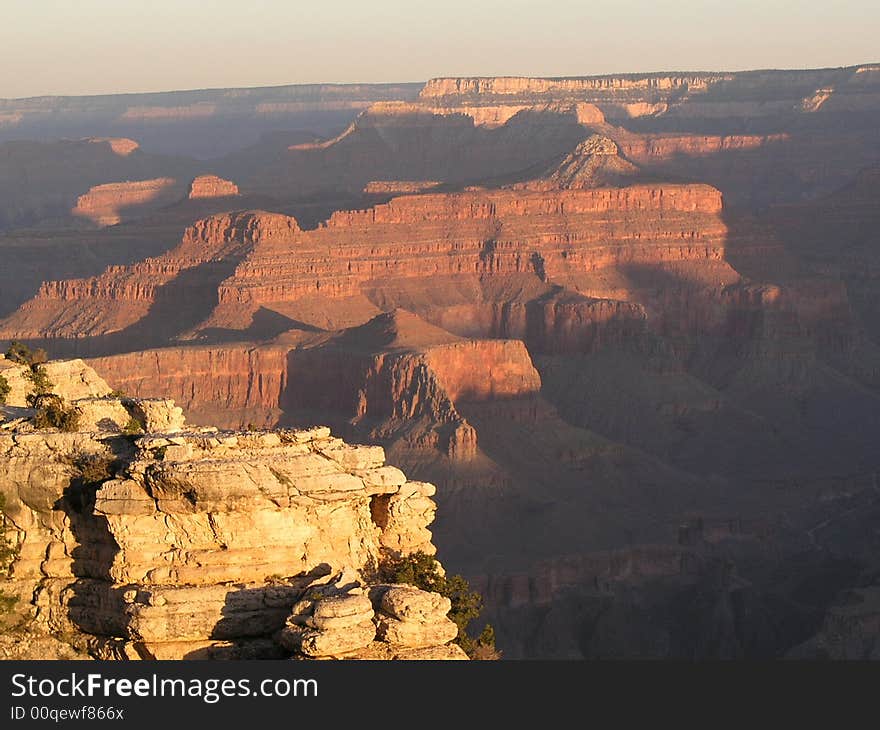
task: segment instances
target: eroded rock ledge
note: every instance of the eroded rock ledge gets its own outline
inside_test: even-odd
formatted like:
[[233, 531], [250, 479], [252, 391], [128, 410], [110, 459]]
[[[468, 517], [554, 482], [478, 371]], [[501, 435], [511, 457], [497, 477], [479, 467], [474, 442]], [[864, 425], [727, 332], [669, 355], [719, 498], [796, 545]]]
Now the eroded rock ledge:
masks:
[[[386, 463], [382, 447], [345, 444], [324, 426], [305, 430], [233, 431], [189, 427], [173, 401], [109, 395], [110, 388], [81, 360], [51, 365], [57, 391], [80, 415], [76, 433], [37, 429], [16, 388], [0, 422], [0, 485], [19, 550], [6, 591], [14, 591], [33, 619], [33, 626], [71, 639], [99, 658], [225, 658], [299, 656], [318, 658], [464, 658], [463, 651], [449, 643], [455, 636], [446, 599], [408, 587], [381, 585], [378, 569], [384, 560], [417, 552], [436, 553], [428, 528], [436, 510], [433, 485], [409, 480], [400, 470]], [[3, 373], [14, 380], [18, 366], [3, 361]], [[73, 391], [58, 375], [78, 373]]]

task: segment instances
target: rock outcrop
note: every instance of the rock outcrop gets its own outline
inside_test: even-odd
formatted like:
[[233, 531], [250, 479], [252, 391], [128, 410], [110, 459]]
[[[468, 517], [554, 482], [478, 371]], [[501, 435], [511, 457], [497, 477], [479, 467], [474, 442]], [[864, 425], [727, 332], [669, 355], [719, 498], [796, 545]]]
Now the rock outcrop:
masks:
[[[363, 637], [368, 645], [376, 635], [368, 588], [384, 558], [436, 551], [427, 528], [434, 516], [433, 485], [409, 481], [400, 471], [386, 464], [382, 447], [347, 445], [326, 429], [233, 432], [189, 427], [171, 401], [93, 395], [71, 398], [69, 406], [80, 411], [78, 432], [39, 431], [26, 416], [2, 425], [0, 432], [0, 487], [17, 550], [9, 583], [34, 618], [33, 626], [54, 632], [73, 631], [95, 656], [169, 658], [279, 656], [284, 650], [274, 639], [290, 615], [305, 615], [304, 601], [311, 601], [310, 619], [292, 623], [325, 632], [358, 618], [344, 637], [304, 639], [298, 647], [308, 656], [344, 654]], [[352, 610], [338, 598], [309, 599], [344, 568], [364, 589]], [[85, 372], [90, 383], [102, 381], [80, 363], [50, 364], [51, 372]], [[420, 646], [440, 646], [455, 637], [427, 627], [436, 640]], [[431, 626], [448, 626], [437, 612], [429, 616]]]
[[[102, 397], [111, 393], [111, 388], [93, 369], [80, 359], [56, 360], [45, 363], [43, 367], [54, 392], [66, 400], [70, 401], [94, 397]], [[0, 372], [11, 389], [5, 399], [6, 406], [23, 408], [27, 406], [26, 397], [33, 391], [33, 383], [30, 378], [30, 367], [13, 361], [0, 354]]]
[[91, 188], [89, 192], [79, 197], [71, 215], [87, 219], [100, 227], [119, 224], [128, 208], [136, 208], [142, 213], [146, 207], [156, 208], [174, 201], [180, 196], [180, 186], [174, 178], [158, 178], [156, 179], [102, 184]]
[[202, 175], [195, 178], [190, 184], [188, 195], [189, 199], [219, 198], [237, 196], [239, 192], [238, 186], [233, 182], [219, 177], [215, 175]]
[[583, 141], [560, 164], [549, 170], [538, 180], [520, 184], [521, 187], [536, 189], [574, 189], [607, 187], [627, 184], [639, 175], [639, 169], [630, 162], [622, 158], [617, 144], [606, 136], [594, 134]]
[[282, 645], [309, 658], [322, 659], [352, 658], [357, 659], [466, 659], [467, 655], [458, 646], [451, 644], [458, 631], [457, 626], [446, 617], [452, 607], [448, 598], [407, 585], [385, 585], [367, 586], [350, 573], [343, 572], [333, 583], [311, 587], [306, 598], [296, 603], [279, 636]]

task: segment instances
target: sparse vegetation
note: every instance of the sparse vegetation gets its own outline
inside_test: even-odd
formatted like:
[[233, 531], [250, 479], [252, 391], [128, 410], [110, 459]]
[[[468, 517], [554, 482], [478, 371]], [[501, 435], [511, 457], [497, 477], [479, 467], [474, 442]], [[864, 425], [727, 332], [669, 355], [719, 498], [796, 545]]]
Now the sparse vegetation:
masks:
[[0, 375], [0, 404], [4, 404], [11, 390], [11, 388], [6, 378]]
[[96, 454], [84, 453], [76, 457], [73, 463], [79, 474], [79, 482], [84, 486], [96, 486], [101, 484], [108, 479], [112, 478], [114, 469], [114, 459], [104, 454]]
[[[33, 350], [24, 343], [13, 341], [6, 353], [6, 358], [12, 361], [29, 367], [25, 374], [33, 386], [32, 392], [25, 397], [28, 406], [35, 409], [34, 424], [39, 429], [55, 428], [67, 432], [76, 431], [79, 424], [80, 414], [78, 410], [66, 404], [62, 398], [53, 392], [54, 385], [50, 380], [44, 364], [48, 359], [46, 350], [39, 348]], [[0, 393], [4, 389], [0, 383]], [[8, 386], [4, 378], [3, 382]]]
[[144, 434], [143, 426], [135, 417], [131, 416], [121, 431], [125, 435], [132, 436]]
[[129, 397], [124, 391], [115, 389], [109, 393], [107, 397], [110, 398], [123, 399]]
[[[3, 581], [8, 580], [10, 568], [17, 554], [18, 548], [9, 538], [8, 519], [6, 513], [6, 503], [4, 494], [0, 494], [0, 585]], [[0, 615], [6, 614], [13, 608], [17, 601], [16, 596], [11, 596], [0, 590]]]
[[488, 623], [476, 639], [467, 634], [467, 629], [472, 620], [478, 617], [482, 609], [482, 597], [478, 592], [472, 591], [468, 582], [460, 575], [443, 575], [438, 569], [438, 563], [433, 557], [421, 551], [413, 554], [388, 561], [381, 569], [383, 579], [389, 582], [409, 584], [424, 590], [438, 593], [450, 599], [452, 606], [448, 617], [458, 626], [458, 636], [455, 641], [472, 659], [485, 660], [499, 659], [501, 655], [495, 646], [494, 628]]
[[27, 402], [30, 407], [37, 407], [36, 402], [39, 397], [51, 394], [54, 386], [49, 379], [44, 365], [48, 358], [46, 351], [40, 348], [33, 350], [26, 345], [14, 340], [5, 354], [8, 360], [27, 366], [28, 370], [24, 375], [33, 383], [33, 392], [26, 397]]
[[34, 424], [39, 429], [56, 428], [65, 432], [73, 432], [77, 430], [80, 418], [80, 412], [72, 406], [67, 406], [62, 398], [54, 394], [50, 394], [36, 395], [32, 399], [29, 395], [29, 404], [36, 409]]
[[48, 361], [48, 356], [45, 350], [41, 348], [33, 350], [25, 344], [17, 341], [12, 341], [9, 348], [5, 354], [7, 359], [17, 363], [29, 366], [40, 365]]
[[39, 397], [44, 396], [51, 395], [54, 385], [49, 379], [45, 367], [41, 364], [32, 364], [26, 375], [31, 381], [33, 385], [33, 393], [27, 396], [27, 402], [32, 407], [37, 407], [33, 404]]

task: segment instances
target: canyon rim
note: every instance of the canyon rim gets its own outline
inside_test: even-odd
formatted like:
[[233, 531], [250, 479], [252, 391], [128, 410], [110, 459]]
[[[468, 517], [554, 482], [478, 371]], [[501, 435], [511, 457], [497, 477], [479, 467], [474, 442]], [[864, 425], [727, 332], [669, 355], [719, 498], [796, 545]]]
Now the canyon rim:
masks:
[[[1, 650], [7, 658], [191, 659], [299, 658], [414, 659], [781, 658], [879, 659], [880, 635], [880, 64], [785, 71], [641, 73], [563, 78], [457, 77], [402, 84], [301, 85], [185, 92], [0, 100], [0, 344], [0, 478], [7, 549]], [[480, 597], [482, 612], [462, 634], [461, 592], [445, 595], [457, 575]], [[400, 567], [428, 562], [436, 572], [432, 585], [410, 585]], [[497, 650], [476, 637], [488, 622]]]

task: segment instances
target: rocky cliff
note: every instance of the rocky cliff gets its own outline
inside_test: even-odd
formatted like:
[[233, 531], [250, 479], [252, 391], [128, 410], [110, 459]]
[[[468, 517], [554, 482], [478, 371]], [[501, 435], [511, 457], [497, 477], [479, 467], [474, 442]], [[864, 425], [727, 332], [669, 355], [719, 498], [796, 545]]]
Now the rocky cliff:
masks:
[[[38, 296], [5, 321], [0, 332], [7, 337], [28, 338], [100, 336], [139, 325], [151, 342], [174, 327], [181, 334], [187, 327], [247, 329], [260, 309], [275, 311], [291, 320], [315, 322], [310, 311], [319, 296], [322, 302], [365, 296], [394, 305], [394, 290], [421, 279], [433, 287], [453, 277], [490, 277], [528, 275], [541, 282], [566, 284], [597, 270], [618, 266], [656, 265], [723, 260], [725, 246], [749, 243], [727, 241], [720, 194], [709, 186], [637, 185], [619, 189], [511, 190], [476, 190], [451, 195], [433, 194], [401, 197], [366, 210], [337, 212], [316, 230], [302, 231], [294, 218], [257, 212], [221, 215], [200, 221], [188, 230], [179, 246], [166, 255], [129, 267], [114, 267], [94, 279], [44, 283]], [[160, 303], [176, 313], [172, 322], [158, 316]], [[333, 311], [325, 305], [320, 310], [325, 316]]]
[[598, 104], [606, 114], [621, 118], [649, 115], [664, 115], [670, 117], [766, 117], [789, 113], [830, 112], [832, 104], [838, 110], [861, 108], [877, 104], [877, 72], [870, 65], [839, 68], [786, 71], [773, 70], [718, 73], [695, 72], [628, 74], [565, 78], [495, 77], [441, 78], [429, 80], [418, 97], [423, 103], [443, 105], [492, 101], [503, 104], [573, 100]]
[[381, 101], [365, 110], [342, 134], [318, 142], [290, 147], [287, 156], [249, 180], [256, 190], [285, 190], [298, 194], [361, 188], [371, 180], [437, 180], [456, 185], [519, 181], [557, 161], [591, 131], [613, 138], [629, 161], [648, 166], [662, 179], [697, 180], [717, 186], [733, 204], [757, 209], [770, 202], [799, 200], [806, 189], [811, 196], [826, 193], [843, 184], [864, 162], [878, 160], [878, 136], [870, 117], [880, 109], [880, 77], [870, 66], [835, 69], [725, 73], [664, 73], [558, 79], [496, 78], [435, 79], [427, 83], [416, 101]]
[[[43, 319], [50, 324], [52, 336], [75, 332], [95, 336], [118, 332], [144, 319], [148, 313], [159, 314], [152, 307], [160, 300], [175, 311], [175, 317], [169, 321], [161, 315], [153, 325], [159, 329], [179, 327], [186, 318], [185, 311], [192, 310], [198, 316], [207, 296], [209, 304], [219, 282], [230, 273], [233, 266], [255, 242], [299, 230], [295, 220], [282, 216], [265, 214], [246, 216], [222, 215], [203, 220], [188, 228], [180, 244], [167, 254], [141, 262], [132, 267], [111, 267], [101, 276], [90, 279], [45, 283], [38, 296], [47, 306], [25, 307], [24, 321]], [[195, 278], [188, 272], [198, 271]]]
[[[109, 397], [106, 385], [91, 369], [76, 362], [50, 364], [58, 380], [57, 390], [80, 415], [76, 432], [37, 429], [25, 408], [9, 411], [13, 419], [0, 424], [0, 489], [6, 500], [7, 527], [18, 550], [5, 589], [19, 597], [22, 612], [33, 620], [32, 628], [63, 635], [90, 654], [107, 658], [219, 658], [279, 656], [292, 652], [310, 657], [417, 658], [463, 658], [463, 652], [447, 644], [458, 632], [446, 615], [450, 602], [438, 595], [381, 583], [380, 567], [388, 558], [436, 551], [427, 528], [435, 512], [433, 485], [408, 480], [399, 469], [386, 464], [382, 447], [349, 446], [323, 429], [233, 432], [187, 426], [180, 410], [169, 400]], [[71, 384], [58, 377], [66, 371], [90, 386]]]
[[261, 134], [279, 129], [309, 129], [323, 135], [343, 127], [360, 111], [376, 101], [387, 99], [408, 100], [416, 98], [423, 84], [418, 83], [400, 84], [313, 84], [244, 89], [222, 89], [72, 97], [46, 97], [0, 100], [0, 141], [23, 139], [48, 140], [81, 136], [85, 128], [91, 134], [109, 137], [133, 137], [150, 149], [160, 154], [180, 154], [202, 158], [217, 157], [256, 141]]

